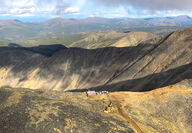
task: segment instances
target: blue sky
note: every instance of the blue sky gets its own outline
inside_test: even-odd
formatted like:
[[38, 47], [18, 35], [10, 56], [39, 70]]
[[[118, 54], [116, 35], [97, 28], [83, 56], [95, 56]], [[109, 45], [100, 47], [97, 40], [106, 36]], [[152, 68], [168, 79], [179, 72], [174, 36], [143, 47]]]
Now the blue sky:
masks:
[[0, 19], [18, 19], [24, 21], [42, 21], [48, 19], [57, 17], [70, 18], [77, 18], [96, 17], [119, 18], [130, 18], [153, 17], [159, 17], [170, 16], [187, 15], [192, 16], [192, 0], [0, 0]]

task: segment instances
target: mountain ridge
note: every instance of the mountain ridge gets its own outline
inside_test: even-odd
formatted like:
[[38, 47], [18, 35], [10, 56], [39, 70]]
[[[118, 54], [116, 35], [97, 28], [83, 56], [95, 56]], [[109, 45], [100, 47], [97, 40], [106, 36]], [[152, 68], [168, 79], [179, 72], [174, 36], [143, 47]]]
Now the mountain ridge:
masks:
[[[60, 45], [58, 46], [64, 49], [54, 52], [55, 48], [47, 53], [40, 47], [32, 48], [18, 48], [0, 47], [0, 54], [1, 58], [0, 62], [2, 77], [0, 81], [0, 86], [5, 86], [10, 85], [10, 87], [39, 89], [41, 88], [45, 88], [53, 90], [60, 90], [67, 91], [79, 89], [94, 88], [99, 86], [110, 91], [110, 87], [115, 88], [111, 85], [120, 83], [116, 89], [117, 90], [122, 90], [121, 88], [129, 89], [126, 86], [132, 85], [140, 91], [145, 90], [145, 85], [150, 84], [153, 86], [153, 82], [157, 80], [159, 76], [155, 78], [143, 80], [144, 84], [138, 85], [134, 84], [136, 83], [122, 84], [120, 82], [138, 79], [154, 74], [168, 71], [191, 63], [192, 53], [191, 55], [192, 49], [190, 36], [192, 32], [191, 28], [187, 29], [179, 30], [165, 37], [157, 37], [139, 44], [139, 45], [131, 47], [117, 48], [113, 47], [94, 49], [68, 48]], [[51, 46], [44, 46], [44, 49], [50, 49]], [[187, 72], [180, 75], [187, 76]], [[167, 80], [171, 77], [166, 76]], [[169, 76], [176, 74], [175, 73], [176, 71]], [[109, 89], [106, 85], [110, 85]], [[191, 73], [190, 68], [188, 73]], [[173, 81], [169, 81], [170, 84]], [[179, 79], [182, 80], [181, 76]]]

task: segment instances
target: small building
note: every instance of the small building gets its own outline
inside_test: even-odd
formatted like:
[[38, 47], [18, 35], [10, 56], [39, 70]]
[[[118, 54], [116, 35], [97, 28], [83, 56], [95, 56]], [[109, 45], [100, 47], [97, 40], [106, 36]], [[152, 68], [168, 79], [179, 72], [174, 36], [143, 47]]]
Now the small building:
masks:
[[87, 94], [87, 96], [94, 96], [98, 94], [94, 91], [88, 91]]

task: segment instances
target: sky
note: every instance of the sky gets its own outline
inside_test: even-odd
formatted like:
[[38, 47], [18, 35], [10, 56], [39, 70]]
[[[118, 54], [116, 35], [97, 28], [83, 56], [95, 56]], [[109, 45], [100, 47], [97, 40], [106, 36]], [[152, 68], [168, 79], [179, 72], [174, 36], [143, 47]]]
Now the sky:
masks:
[[192, 0], [0, 0], [0, 19], [18, 19], [22, 21], [42, 21], [48, 19], [57, 17], [70, 18], [80, 18], [95, 17], [118, 18], [138, 18], [155, 17], [176, 16], [181, 15], [185, 15], [192, 16]]

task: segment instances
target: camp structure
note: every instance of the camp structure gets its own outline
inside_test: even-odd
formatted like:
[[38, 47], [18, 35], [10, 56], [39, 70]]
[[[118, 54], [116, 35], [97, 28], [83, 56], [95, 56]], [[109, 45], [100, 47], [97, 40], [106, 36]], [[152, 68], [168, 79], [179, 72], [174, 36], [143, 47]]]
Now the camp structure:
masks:
[[94, 96], [98, 94], [94, 91], [87, 91], [87, 96]]
[[106, 91], [101, 91], [96, 93], [98, 94], [96, 95], [108, 94], [110, 92]]

